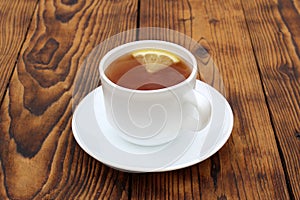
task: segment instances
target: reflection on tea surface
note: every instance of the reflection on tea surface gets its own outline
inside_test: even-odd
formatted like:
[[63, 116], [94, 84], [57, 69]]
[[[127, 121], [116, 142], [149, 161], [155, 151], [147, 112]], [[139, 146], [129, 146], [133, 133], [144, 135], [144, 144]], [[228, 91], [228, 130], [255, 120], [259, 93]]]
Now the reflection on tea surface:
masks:
[[134, 52], [126, 54], [118, 58], [109, 65], [105, 71], [106, 76], [113, 82], [118, 85], [127, 88], [131, 89], [144, 90], [153, 90], [160, 89], [172, 86], [177, 84], [183, 81], [188, 78], [192, 71], [190, 67], [181, 59], [177, 56], [167, 51], [161, 50], [145, 49], [147, 50], [139, 50], [138, 52]]

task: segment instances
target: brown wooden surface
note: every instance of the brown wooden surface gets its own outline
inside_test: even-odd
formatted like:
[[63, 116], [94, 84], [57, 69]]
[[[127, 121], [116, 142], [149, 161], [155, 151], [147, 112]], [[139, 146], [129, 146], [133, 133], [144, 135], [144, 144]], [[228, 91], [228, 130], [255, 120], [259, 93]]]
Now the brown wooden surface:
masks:
[[[300, 87], [299, 83], [300, 65], [299, 55], [300, 49], [300, 1], [279, 0], [275, 1], [264, 0], [192, 1], [126, 0], [122, 1], [82, 1], [62, 0], [12, 1], [0, 0], [0, 64], [0, 93], [1, 97], [0, 120], [0, 199], [184, 199], [300, 199], [299, 175], [300, 167]], [[107, 38], [122, 31], [134, 28], [150, 26], [169, 28], [188, 35], [205, 47], [217, 65], [223, 78], [227, 98], [234, 112], [234, 127], [230, 138], [223, 148], [210, 158], [191, 167], [170, 172], [134, 174], [117, 171], [102, 164], [91, 157], [82, 150], [73, 138], [71, 127], [73, 95], [77, 75], [81, 73], [91, 73], [91, 78], [95, 83], [99, 80], [96, 74], [86, 71], [81, 67], [84, 60], [94, 47]], [[128, 41], [135, 38], [134, 33], [123, 40]], [[82, 88], [87, 91], [91, 88]]]
[[[263, 1], [258, 0], [256, 1], [243, 1], [243, 5], [255, 56], [258, 65], [271, 120], [278, 146], [279, 152], [284, 159], [281, 160], [287, 175], [286, 180], [294, 196], [298, 200], [300, 196], [299, 179], [300, 181], [300, 141], [299, 143], [300, 135], [300, 61], [299, 55], [300, 53], [300, 12], [299, 1], [278, 1], [277, 3], [271, 2], [267, 4]], [[266, 21], [269, 20], [273, 23], [256, 23], [259, 21]], [[258, 7], [253, 15], [254, 7]]]
[[1, 68], [0, 73], [0, 99], [2, 100], [3, 96], [7, 89], [7, 86], [11, 77], [12, 71], [14, 70], [17, 59], [21, 48], [27, 33], [31, 18], [36, 7], [37, 0], [30, 0], [26, 1], [20, 1], [22, 2], [14, 1], [9, 2], [7, 1], [0, 1], [0, 6], [1, 10], [0, 15], [0, 33], [1, 37], [0, 44], [0, 64]]

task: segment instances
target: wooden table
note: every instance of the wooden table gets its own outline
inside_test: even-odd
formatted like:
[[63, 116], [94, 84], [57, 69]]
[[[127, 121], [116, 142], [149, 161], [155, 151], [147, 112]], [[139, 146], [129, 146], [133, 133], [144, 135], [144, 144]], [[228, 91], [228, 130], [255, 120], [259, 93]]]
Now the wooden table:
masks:
[[[0, 105], [0, 199], [193, 199], [300, 199], [300, 64], [300, 1], [278, 0], [233, 0], [221, 1], [205, 0], [201, 1], [119, 0], [96, 1], [90, 0], [35, 0], [13, 1], [0, 0]], [[151, 26], [169, 28], [185, 34], [202, 44], [213, 58], [223, 78], [227, 98], [234, 112], [234, 125], [231, 137], [221, 150], [205, 161], [190, 167], [170, 172], [133, 174], [115, 170], [104, 165], [91, 157], [81, 149], [74, 139], [71, 126], [72, 114], [72, 94], [75, 76], [85, 58], [98, 43], [122, 31], [135, 28]]]

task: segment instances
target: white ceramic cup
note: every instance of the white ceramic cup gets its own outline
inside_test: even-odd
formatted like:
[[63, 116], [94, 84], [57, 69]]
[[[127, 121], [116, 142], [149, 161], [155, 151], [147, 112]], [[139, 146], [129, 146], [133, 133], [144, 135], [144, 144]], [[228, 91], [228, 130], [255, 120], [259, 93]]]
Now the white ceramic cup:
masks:
[[[210, 123], [212, 109], [210, 101], [199, 92], [194, 89], [197, 73], [197, 62], [194, 56], [188, 50], [181, 46], [173, 43], [156, 40], [143, 40], [124, 44], [113, 49], [106, 54], [100, 62], [99, 68], [101, 81], [103, 92], [107, 118], [111, 125], [115, 128], [119, 129], [119, 133], [121, 137], [129, 142], [139, 145], [148, 146], [152, 146], [164, 144], [173, 140], [180, 134], [187, 134], [184, 130], [199, 131], [205, 128]], [[136, 50], [149, 49], [161, 49], [171, 52], [181, 58], [192, 70], [189, 77], [176, 85], [156, 90], [135, 90], [122, 87], [112, 82], [105, 74], [105, 70], [114, 60], [123, 55]], [[196, 117], [190, 116], [196, 112]]]

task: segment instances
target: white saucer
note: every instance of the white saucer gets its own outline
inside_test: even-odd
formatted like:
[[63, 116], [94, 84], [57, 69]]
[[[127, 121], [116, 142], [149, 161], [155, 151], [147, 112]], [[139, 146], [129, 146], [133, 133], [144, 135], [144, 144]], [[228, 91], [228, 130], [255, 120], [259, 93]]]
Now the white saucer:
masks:
[[198, 80], [195, 89], [200, 91], [211, 100], [213, 111], [211, 124], [205, 129], [200, 132], [195, 133], [186, 131], [173, 141], [165, 145], [153, 147], [145, 147], [132, 144], [120, 138], [117, 132], [107, 121], [105, 114], [105, 109], [103, 100], [102, 87], [100, 86], [87, 95], [79, 104], [74, 113], [72, 121], [72, 126], [74, 137], [83, 150], [99, 161], [109, 166], [123, 171], [136, 172], [153, 172], [168, 171], [187, 167], [202, 161], [214, 154], [223, 146], [228, 139], [231, 133], [233, 125], [233, 113], [226, 99], [217, 91], [212, 87]]

